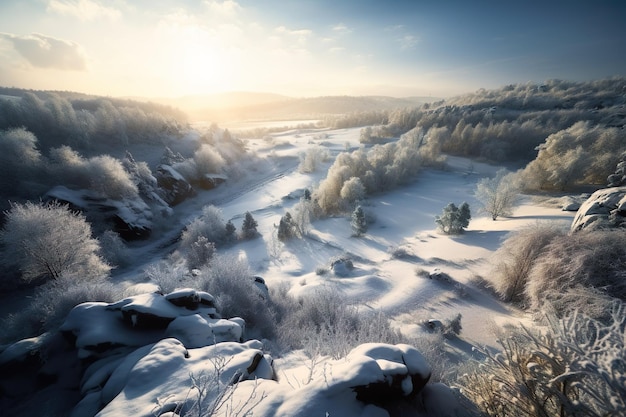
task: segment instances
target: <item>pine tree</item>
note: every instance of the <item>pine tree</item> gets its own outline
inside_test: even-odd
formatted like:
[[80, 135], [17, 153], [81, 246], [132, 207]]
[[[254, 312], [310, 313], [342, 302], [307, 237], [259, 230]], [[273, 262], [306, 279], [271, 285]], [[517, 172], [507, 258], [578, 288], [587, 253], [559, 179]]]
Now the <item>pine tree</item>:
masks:
[[355, 236], [360, 236], [366, 232], [368, 227], [367, 222], [365, 215], [361, 207], [362, 206], [357, 206], [354, 210], [351, 217], [351, 225], [353, 232]]
[[459, 208], [453, 203], [449, 203], [443, 210], [441, 216], [436, 216], [435, 223], [439, 226], [440, 230], [447, 234], [459, 234], [463, 232], [463, 229], [467, 227], [471, 218], [471, 214], [469, 206], [465, 201]]
[[290, 213], [286, 211], [286, 213], [281, 219], [278, 227], [277, 236], [279, 240], [284, 241], [288, 240], [292, 238], [296, 235], [296, 226]]
[[253, 217], [250, 212], [246, 212], [244, 220], [242, 226], [242, 237], [245, 239], [250, 239], [256, 237], [258, 234], [257, 228], [258, 224], [256, 220]]
[[231, 241], [235, 240], [235, 236], [236, 228], [230, 219], [229, 219], [225, 225], [225, 241]]

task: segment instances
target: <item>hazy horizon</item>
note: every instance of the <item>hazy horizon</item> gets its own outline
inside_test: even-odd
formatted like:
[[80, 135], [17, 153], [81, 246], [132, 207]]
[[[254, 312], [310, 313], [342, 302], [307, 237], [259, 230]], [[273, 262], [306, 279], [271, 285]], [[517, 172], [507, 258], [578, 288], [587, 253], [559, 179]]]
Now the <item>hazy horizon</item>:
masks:
[[273, 93], [297, 98], [334, 95], [410, 97], [415, 96], [449, 97], [483, 88], [496, 88], [510, 83], [541, 82], [550, 79], [580, 81], [624, 75], [626, 59], [620, 52], [626, 36], [621, 20], [626, 11], [626, 3], [610, 0], [591, 3], [558, 1], [505, 4], [494, 1], [465, 2], [452, 0], [439, 2], [353, 0], [341, 2], [299, 0], [290, 2], [241, 0], [149, 1], [112, 0], [30, 0], [0, 3], [0, 79], [4, 86], [45, 90], [65, 90], [119, 97], [172, 98], [229, 92]]

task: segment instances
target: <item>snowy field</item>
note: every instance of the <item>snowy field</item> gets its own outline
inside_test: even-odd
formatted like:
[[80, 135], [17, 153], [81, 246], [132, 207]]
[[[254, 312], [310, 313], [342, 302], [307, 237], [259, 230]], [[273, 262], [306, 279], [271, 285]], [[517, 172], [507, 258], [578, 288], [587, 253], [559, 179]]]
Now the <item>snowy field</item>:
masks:
[[[218, 253], [233, 255], [246, 260], [254, 274], [263, 277], [269, 289], [286, 286], [290, 295], [305, 298], [324, 286], [361, 311], [381, 312], [392, 319], [392, 326], [413, 340], [426, 336], [426, 320], [446, 322], [461, 314], [462, 330], [458, 338], [443, 338], [448, 354], [462, 359], [475, 354], [473, 347], [496, 349], [496, 329], [532, 321], [527, 314], [497, 300], [476, 278], [489, 275], [491, 258], [509, 232], [539, 221], [570, 223], [574, 214], [534, 204], [530, 197], [522, 197], [512, 216], [495, 221], [478, 213], [474, 192], [478, 180], [493, 175], [500, 167], [449, 156], [445, 170], [424, 169], [412, 183], [368, 197], [362, 204], [371, 222], [365, 235], [353, 237], [348, 215], [314, 220], [307, 235], [283, 243], [275, 237], [280, 218], [297, 204], [306, 189], [313, 189], [325, 176], [338, 153], [359, 148], [360, 128], [335, 130], [293, 130], [246, 142], [252, 157], [244, 173], [213, 190], [203, 192], [175, 207], [173, 216], [166, 218], [150, 240], [128, 244], [131, 264], [113, 271], [112, 281], [131, 290], [130, 294], [154, 292], [154, 284], [147, 283], [146, 270], [169, 256], [175, 250], [182, 230], [210, 203], [220, 208], [225, 220], [231, 220], [240, 231], [245, 213], [250, 211], [258, 223], [259, 237], [218, 248]], [[300, 351], [266, 353], [267, 346], [256, 340], [237, 344], [244, 326], [241, 319], [200, 318], [197, 313], [167, 300], [198, 297], [211, 301], [212, 297], [188, 289], [163, 296], [155, 293], [131, 297], [114, 304], [88, 303], [75, 308], [62, 327], [81, 337], [76, 340], [83, 358], [89, 357], [91, 348], [119, 339], [132, 346], [142, 346], [134, 353], [111, 361], [101, 359], [81, 384], [82, 401], [75, 407], [72, 416], [173, 415], [167, 410], [196, 397], [192, 390], [213, 382], [197, 380], [191, 388], [190, 374], [200, 378], [208, 367], [215, 367], [216, 387], [227, 386], [245, 368], [247, 381], [228, 392], [228, 401], [243, 404], [236, 414], [221, 410], [216, 415], [242, 415], [249, 406], [257, 416], [309, 416], [327, 409], [326, 416], [382, 416], [380, 408], [357, 401], [352, 388], [402, 378], [400, 390], [407, 396], [414, 388], [420, 392], [426, 416], [467, 415], [445, 385], [432, 382], [424, 386], [432, 370], [417, 349], [408, 345], [362, 344], [341, 360]], [[162, 336], [150, 331], [138, 336], [115, 316], [121, 311], [147, 310], [176, 319]], [[437, 231], [434, 220], [449, 202], [469, 202], [473, 217], [464, 235], [450, 236]], [[327, 151], [330, 157], [309, 174], [299, 172], [300, 156], [313, 147]], [[342, 274], [335, 273], [329, 263], [338, 257], [349, 258], [355, 267]], [[22, 353], [32, 344], [40, 343], [36, 337], [3, 352], [4, 357]], [[208, 334], [227, 342], [206, 347]], [[55, 390], [43, 392], [38, 401], [61, 395]], [[3, 308], [25, 302], [17, 296]], [[232, 362], [217, 363], [222, 357], [230, 357]]]
[[[491, 256], [508, 233], [531, 223], [549, 221], [570, 223], [574, 214], [533, 204], [530, 198], [522, 198], [511, 217], [494, 220], [477, 212], [478, 205], [473, 195], [477, 181], [493, 174], [501, 167], [471, 161], [463, 158], [449, 157], [447, 170], [424, 169], [412, 184], [368, 197], [364, 204], [365, 211], [375, 219], [363, 237], [353, 237], [348, 216], [314, 221], [307, 237], [282, 243], [276, 239], [276, 228], [281, 217], [297, 203], [305, 188], [311, 189], [324, 178], [336, 154], [359, 147], [359, 128], [336, 130], [295, 130], [272, 135], [273, 140], [254, 139], [247, 142], [249, 150], [261, 158], [254, 171], [213, 191], [205, 192], [177, 207], [175, 219], [168, 219], [170, 225], [177, 222], [180, 228], [191, 221], [205, 204], [215, 204], [239, 230], [245, 211], [250, 211], [258, 223], [260, 238], [242, 242], [220, 251], [233, 253], [247, 259], [254, 273], [264, 277], [269, 287], [287, 283], [293, 295], [305, 295], [320, 286], [326, 286], [340, 292], [347, 302], [361, 304], [363, 308], [382, 311], [394, 317], [394, 324], [405, 334], [420, 333], [420, 321], [431, 319], [443, 320], [462, 314], [462, 338], [472, 344], [493, 346], [495, 338], [492, 327], [527, 319], [524, 313], [500, 302], [483, 289], [477, 288], [472, 278], [489, 274]], [[135, 248], [131, 258], [145, 260], [129, 270], [119, 271], [115, 279], [130, 285], [141, 276], [140, 271], [173, 248], [167, 245], [181, 230], [173, 226], [169, 232], [150, 245]], [[456, 236], [444, 235], [437, 230], [434, 219], [450, 201], [460, 205], [464, 200], [470, 204], [473, 217], [465, 234]], [[315, 172], [305, 174], [298, 172], [299, 156], [311, 147], [321, 147], [329, 150], [331, 157], [327, 162], [319, 164]], [[352, 259], [355, 267], [347, 277], [337, 277], [330, 273], [322, 275], [315, 273], [320, 268], [328, 268], [331, 258], [346, 255]], [[450, 277], [449, 281], [425, 278], [416, 274], [419, 270], [429, 272], [438, 270]], [[399, 248], [405, 256], [391, 256]]]

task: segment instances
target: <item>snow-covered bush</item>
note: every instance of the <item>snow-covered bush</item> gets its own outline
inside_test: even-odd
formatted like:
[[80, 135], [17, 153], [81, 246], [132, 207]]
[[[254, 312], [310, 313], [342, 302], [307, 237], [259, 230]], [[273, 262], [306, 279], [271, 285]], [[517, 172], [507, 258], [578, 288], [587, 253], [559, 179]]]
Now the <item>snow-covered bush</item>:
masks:
[[187, 268], [184, 262], [178, 263], [170, 261], [162, 261], [146, 267], [145, 274], [148, 279], [159, 287], [161, 293], [170, 293], [177, 289], [194, 286], [194, 284]]
[[568, 310], [578, 309], [593, 317], [602, 317], [606, 315], [608, 305], [613, 297], [625, 301], [626, 299], [626, 230], [613, 230], [583, 231], [567, 235], [556, 236], [544, 249], [534, 263], [529, 274], [526, 292], [531, 308], [539, 309], [547, 302], [560, 314]]
[[301, 173], [312, 173], [316, 171], [317, 167], [320, 163], [327, 162], [330, 158], [330, 153], [328, 149], [320, 146], [314, 146], [309, 148], [303, 153], [299, 155], [300, 163], [297, 170]]
[[137, 196], [138, 192], [137, 186], [127, 171], [120, 160], [107, 155], [85, 158], [68, 146], [61, 146], [50, 151], [51, 164], [50, 168], [54, 176], [65, 185], [70, 188], [89, 189], [97, 192], [106, 197], [116, 200]]
[[366, 191], [359, 177], [353, 177], [345, 181], [340, 191], [340, 196], [351, 208], [356, 203], [364, 199], [366, 194]]
[[501, 353], [483, 352], [487, 359], [459, 379], [464, 393], [489, 416], [591, 416], [624, 415], [626, 411], [626, 351], [625, 343], [626, 313], [623, 303], [615, 303], [612, 309], [608, 323], [603, 323], [581, 313], [570, 312], [560, 320], [553, 316], [548, 316], [548, 326], [543, 332], [535, 331], [522, 327], [500, 337]]
[[270, 301], [265, 295], [255, 284], [254, 275], [251, 271], [247, 262], [235, 256], [216, 255], [208, 266], [202, 268], [196, 279], [196, 287], [213, 295], [216, 299], [218, 309], [223, 317], [240, 317], [244, 319], [247, 327], [258, 333], [257, 337], [273, 337], [275, 326], [275, 319], [272, 314]]
[[107, 230], [98, 239], [100, 244], [102, 257], [113, 267], [125, 266], [130, 260], [125, 242], [115, 231]]
[[190, 270], [200, 268], [210, 262], [214, 255], [216, 250], [214, 243], [209, 241], [206, 237], [200, 236], [196, 241], [191, 244], [187, 250], [186, 255], [187, 266]]
[[0, 131], [0, 191], [5, 195], [15, 195], [19, 193], [27, 195], [29, 190], [20, 185], [26, 181], [33, 180], [37, 175], [37, 171], [42, 168], [41, 164], [42, 160], [41, 155], [37, 147], [37, 139], [34, 134], [23, 128], [14, 128]]
[[335, 358], [340, 358], [359, 344], [369, 342], [398, 343], [402, 340], [400, 334], [391, 327], [387, 318], [382, 312], [370, 313], [360, 312], [355, 306], [346, 304], [345, 300], [339, 292], [323, 286], [312, 293], [295, 300], [283, 289], [283, 293], [277, 294], [274, 289], [272, 299], [277, 308], [278, 327], [277, 332], [279, 345], [283, 350], [305, 349], [309, 355], [329, 355]]
[[97, 279], [108, 275], [110, 267], [99, 255], [100, 247], [98, 241], [92, 237], [91, 227], [81, 214], [71, 211], [68, 207], [57, 203], [39, 204], [28, 202], [24, 204], [12, 203], [10, 211], [6, 212], [6, 222], [0, 233], [0, 241], [3, 245], [2, 260], [5, 265], [10, 265], [20, 270], [24, 280], [29, 281], [41, 278], [58, 279], [63, 276], [81, 280]]
[[181, 249], [186, 250], [201, 237], [205, 237], [210, 242], [218, 244], [223, 241], [226, 235], [226, 224], [223, 218], [223, 215], [220, 209], [212, 205], [203, 207], [201, 215], [192, 221], [185, 229], [182, 234], [180, 243]]
[[487, 277], [490, 285], [504, 301], [511, 302], [522, 305], [526, 305], [526, 287], [531, 269], [535, 262], [546, 246], [556, 237], [565, 234], [564, 230], [553, 225], [537, 223], [514, 232], [509, 235], [493, 256], [494, 262], [493, 270]]

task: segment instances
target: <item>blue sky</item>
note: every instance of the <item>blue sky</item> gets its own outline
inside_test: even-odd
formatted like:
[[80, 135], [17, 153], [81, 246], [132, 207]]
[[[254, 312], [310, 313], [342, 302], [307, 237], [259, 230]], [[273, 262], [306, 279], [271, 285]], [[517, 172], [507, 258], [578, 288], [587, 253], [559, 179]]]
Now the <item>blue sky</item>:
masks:
[[329, 0], [23, 0], [0, 2], [0, 85], [26, 88], [68, 90], [107, 95], [161, 97], [236, 91], [260, 91], [300, 96], [376, 94], [398, 96], [427, 95], [442, 97], [514, 83], [541, 82], [548, 79], [587, 80], [626, 74], [626, 0], [560, 1], [415, 0], [411, 1]]

